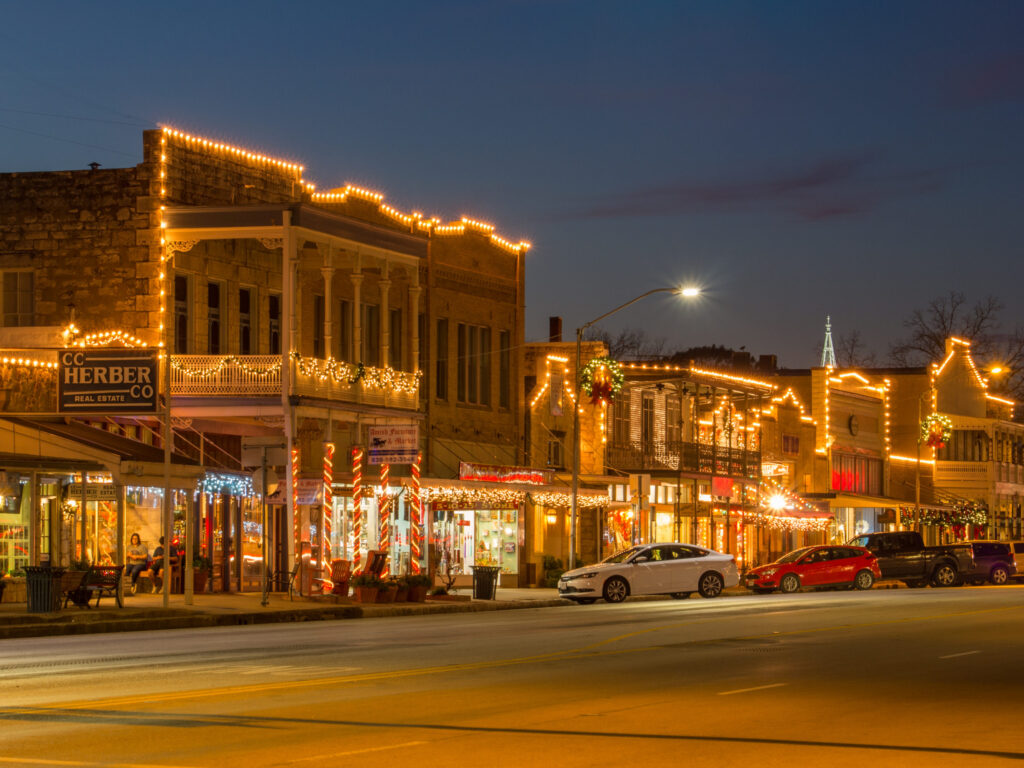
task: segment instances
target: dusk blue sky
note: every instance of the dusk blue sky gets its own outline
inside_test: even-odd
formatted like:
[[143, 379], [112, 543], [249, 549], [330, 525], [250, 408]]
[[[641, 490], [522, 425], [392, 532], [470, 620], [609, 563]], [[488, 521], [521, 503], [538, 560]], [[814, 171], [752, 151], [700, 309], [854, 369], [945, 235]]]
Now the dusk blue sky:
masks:
[[323, 190], [349, 182], [384, 192], [390, 204], [450, 219], [465, 215], [495, 223], [500, 234], [535, 243], [527, 261], [527, 340], [545, 338], [548, 315], [563, 315], [566, 332], [650, 288], [691, 280], [705, 286], [705, 297], [691, 306], [661, 294], [617, 315], [607, 328], [638, 327], [667, 340], [667, 350], [714, 343], [779, 355], [786, 366], [817, 365], [826, 313], [839, 336], [856, 328], [882, 359], [908, 311], [956, 288], [974, 300], [993, 293], [1006, 303], [1005, 324], [1022, 325], [1020, 298], [1024, 283], [1024, 2], [631, 2], [559, 1], [427, 2], [63, 3], [2, 1], [0, 33], [0, 172], [127, 166], [141, 161], [141, 128], [165, 124], [305, 164], [307, 178]]

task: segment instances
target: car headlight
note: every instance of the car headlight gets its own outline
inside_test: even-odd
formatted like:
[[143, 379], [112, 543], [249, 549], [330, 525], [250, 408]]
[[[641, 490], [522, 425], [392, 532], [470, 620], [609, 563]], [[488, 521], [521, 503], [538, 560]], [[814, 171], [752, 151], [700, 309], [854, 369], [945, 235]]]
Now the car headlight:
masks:
[[765, 570], [758, 573], [759, 577], [768, 577], [774, 575], [779, 570], [776, 568], [769, 568]]
[[588, 572], [590, 573], [585, 573], [569, 577], [568, 581], [574, 580], [587, 579], [592, 578], [598, 575], [596, 572]]

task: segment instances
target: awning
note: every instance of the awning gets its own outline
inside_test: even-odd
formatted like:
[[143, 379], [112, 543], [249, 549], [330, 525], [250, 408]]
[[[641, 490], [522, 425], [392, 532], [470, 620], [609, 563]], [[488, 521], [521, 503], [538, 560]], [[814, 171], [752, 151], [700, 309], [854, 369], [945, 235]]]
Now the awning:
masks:
[[[515, 505], [527, 500], [540, 506], [556, 508], [569, 507], [571, 503], [571, 488], [563, 485], [542, 485], [431, 478], [422, 478], [421, 491], [425, 501], [479, 506], [489, 504]], [[580, 488], [577, 494], [580, 508], [607, 507], [611, 502], [606, 491], [591, 491]], [[411, 487], [411, 478], [401, 478], [401, 486]]]
[[801, 494], [800, 497], [809, 501], [822, 502], [827, 502], [830, 509], [845, 508], [895, 508], [908, 503], [900, 499], [843, 492], [833, 492], [831, 493], [809, 493]]

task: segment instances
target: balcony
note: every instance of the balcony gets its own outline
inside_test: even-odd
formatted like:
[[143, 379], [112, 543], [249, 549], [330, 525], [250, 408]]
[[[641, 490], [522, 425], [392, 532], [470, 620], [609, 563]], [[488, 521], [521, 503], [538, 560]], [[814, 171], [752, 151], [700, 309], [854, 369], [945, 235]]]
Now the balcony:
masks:
[[756, 478], [760, 476], [761, 460], [759, 451], [747, 450], [687, 442], [645, 443], [608, 443], [605, 449], [607, 467], [627, 472], [659, 470], [691, 472], [712, 475]]
[[[418, 405], [419, 374], [334, 361], [296, 356], [291, 359], [292, 394], [327, 400], [391, 408], [416, 409]], [[171, 393], [176, 397], [231, 398], [281, 397], [282, 392], [281, 355], [173, 355], [171, 359]]]

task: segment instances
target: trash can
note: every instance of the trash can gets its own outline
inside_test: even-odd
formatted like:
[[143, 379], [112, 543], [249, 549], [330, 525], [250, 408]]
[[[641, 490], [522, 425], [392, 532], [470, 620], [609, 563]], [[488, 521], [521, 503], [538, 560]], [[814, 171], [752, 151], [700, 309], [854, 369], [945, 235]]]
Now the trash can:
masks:
[[473, 598], [477, 599], [492, 600], [496, 599], [496, 591], [500, 567], [494, 566], [472, 566], [473, 574]]
[[40, 566], [26, 566], [27, 613], [46, 613], [58, 610], [60, 602], [60, 580], [64, 572], [64, 568], [54, 568], [48, 564]]

